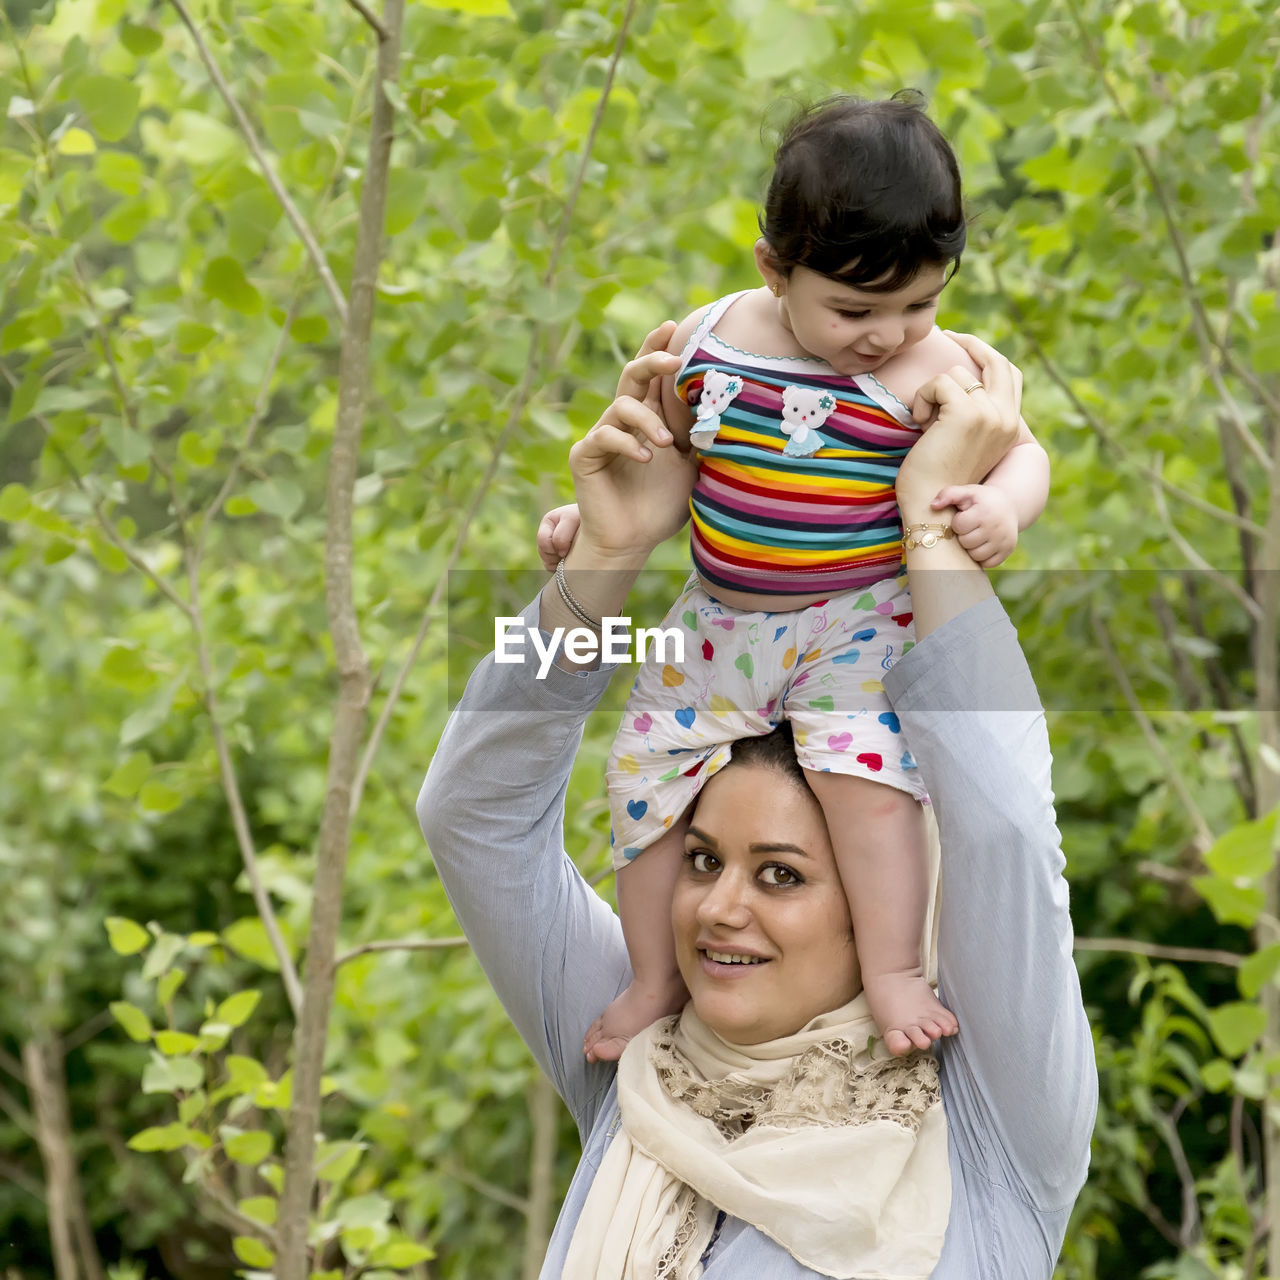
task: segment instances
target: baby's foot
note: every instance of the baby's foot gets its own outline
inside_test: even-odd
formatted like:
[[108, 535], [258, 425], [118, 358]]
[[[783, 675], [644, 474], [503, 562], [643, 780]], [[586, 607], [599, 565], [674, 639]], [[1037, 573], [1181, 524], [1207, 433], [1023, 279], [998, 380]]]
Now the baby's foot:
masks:
[[633, 981], [605, 1010], [589, 1029], [584, 1039], [584, 1055], [589, 1062], [617, 1061], [632, 1036], [663, 1016], [679, 1011], [688, 999], [687, 989], [679, 976], [657, 985]]
[[895, 1055], [905, 1054], [915, 1049], [928, 1049], [932, 1041], [958, 1032], [958, 1020], [939, 1000], [922, 976], [908, 973], [892, 973], [871, 977], [864, 974], [864, 984], [870, 1009], [888, 1050]]

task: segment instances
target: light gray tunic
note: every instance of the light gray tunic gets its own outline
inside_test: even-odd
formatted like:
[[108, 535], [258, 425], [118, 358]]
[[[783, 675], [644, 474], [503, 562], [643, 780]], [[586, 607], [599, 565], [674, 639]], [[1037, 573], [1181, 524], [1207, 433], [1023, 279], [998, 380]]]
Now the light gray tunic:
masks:
[[[940, 996], [958, 1018], [961, 1031], [940, 1045], [942, 1098], [948, 1122], [952, 1201], [948, 1230], [933, 1280], [1033, 1280], [1051, 1275], [1073, 1203], [1084, 1181], [1098, 1093], [1092, 1043], [1073, 962], [1067, 886], [1050, 790], [1050, 757], [1043, 711], [1012, 626], [997, 599], [975, 605], [924, 639], [885, 676], [886, 687], [931, 794], [942, 835], [943, 879], [939, 927]], [[631, 979], [618, 919], [578, 873], [563, 847], [563, 811], [569, 774], [586, 718], [604, 692], [610, 669], [574, 674], [554, 668], [539, 682], [535, 664], [497, 665], [491, 654], [479, 664], [442, 738], [418, 800], [419, 820], [459, 920], [506, 1010], [576, 1119], [585, 1148], [547, 1251], [542, 1280], [558, 1280], [574, 1226], [619, 1117], [613, 1064], [587, 1065], [580, 1048], [588, 1025]], [[727, 1218], [705, 1267], [706, 1280], [799, 1280], [816, 1275], [753, 1227]], [[524, 612], [527, 627], [538, 626], [537, 599]]]

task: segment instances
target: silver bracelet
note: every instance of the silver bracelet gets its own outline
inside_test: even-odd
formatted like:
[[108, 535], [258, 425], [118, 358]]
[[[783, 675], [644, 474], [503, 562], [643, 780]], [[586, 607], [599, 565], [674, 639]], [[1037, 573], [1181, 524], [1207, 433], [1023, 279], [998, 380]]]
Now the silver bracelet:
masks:
[[587, 626], [598, 631], [602, 630], [602, 622], [593, 618], [571, 592], [566, 581], [564, 567], [565, 562], [563, 558], [558, 562], [555, 572], [555, 579], [561, 598], [565, 604], [577, 618]]

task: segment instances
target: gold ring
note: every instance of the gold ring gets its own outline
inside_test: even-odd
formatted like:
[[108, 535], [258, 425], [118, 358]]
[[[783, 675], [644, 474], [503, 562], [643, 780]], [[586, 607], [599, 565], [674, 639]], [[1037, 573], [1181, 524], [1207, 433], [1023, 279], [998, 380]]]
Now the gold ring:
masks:
[[983, 384], [981, 380], [978, 380], [963, 389], [965, 394], [969, 394], [978, 389], [983, 388]]

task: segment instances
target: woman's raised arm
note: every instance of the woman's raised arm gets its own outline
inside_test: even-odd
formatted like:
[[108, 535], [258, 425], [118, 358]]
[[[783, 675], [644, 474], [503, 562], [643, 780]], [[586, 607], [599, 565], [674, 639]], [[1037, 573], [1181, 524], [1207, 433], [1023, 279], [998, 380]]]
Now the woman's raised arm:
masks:
[[[588, 1066], [581, 1054], [582, 1038], [593, 1017], [628, 983], [630, 972], [617, 918], [581, 877], [563, 846], [565, 791], [586, 718], [603, 693], [611, 671], [561, 659], [542, 673], [525, 634], [525, 663], [490, 655], [479, 664], [441, 739], [418, 800], [419, 820], [452, 905], [475, 953], [518, 1030], [585, 1130], [613, 1077], [610, 1069]], [[623, 373], [616, 398], [570, 456], [583, 525], [565, 568], [573, 596], [597, 618], [619, 614], [631, 583], [650, 552], [678, 524], [688, 496], [688, 463], [677, 455], [648, 391], [676, 359], [664, 351], [670, 325], [655, 330]], [[583, 626], [552, 583], [523, 611], [524, 633]]]
[[[1070, 1206], [1084, 1180], [1097, 1094], [1092, 1042], [1073, 961], [1067, 885], [1052, 802], [1049, 747], [1042, 706], [1012, 626], [981, 571], [951, 538], [923, 544], [924, 529], [907, 556], [918, 644], [886, 675], [885, 684], [937, 811], [943, 854], [943, 885], [939, 915], [939, 993], [960, 1021], [960, 1033], [941, 1049], [948, 1089], [966, 1097], [960, 1112], [986, 1121], [954, 1136], [970, 1163], [1041, 1211]], [[960, 339], [983, 370], [983, 386], [967, 393], [964, 382], [946, 375], [929, 384], [918, 417], [936, 405], [939, 416], [905, 460], [898, 485], [904, 526], [946, 523], [947, 512], [931, 510], [932, 498], [948, 483], [968, 483], [987, 472], [1017, 429], [1020, 379], [1015, 368], [983, 343]]]

